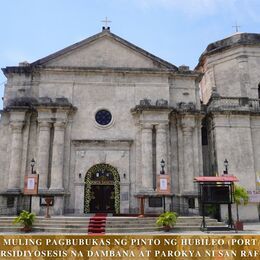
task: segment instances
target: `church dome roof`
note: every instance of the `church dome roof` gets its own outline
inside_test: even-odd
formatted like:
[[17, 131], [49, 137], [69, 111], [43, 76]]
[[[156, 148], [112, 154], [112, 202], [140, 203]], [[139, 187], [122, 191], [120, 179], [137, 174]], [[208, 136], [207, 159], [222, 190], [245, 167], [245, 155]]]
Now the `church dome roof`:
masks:
[[199, 62], [196, 68], [199, 68], [203, 63], [204, 58], [209, 55], [224, 51], [225, 50], [238, 46], [245, 45], [260, 45], [260, 34], [254, 33], [236, 33], [226, 38], [209, 44], [205, 50], [202, 54], [199, 59]]

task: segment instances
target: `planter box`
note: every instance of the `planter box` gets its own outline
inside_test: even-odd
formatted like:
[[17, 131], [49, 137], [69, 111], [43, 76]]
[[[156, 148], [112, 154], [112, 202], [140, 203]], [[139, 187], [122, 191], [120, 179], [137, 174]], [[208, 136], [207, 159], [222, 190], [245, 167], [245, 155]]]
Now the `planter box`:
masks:
[[243, 227], [243, 222], [239, 221], [236, 221], [235, 224], [235, 229], [238, 230], [244, 230]]

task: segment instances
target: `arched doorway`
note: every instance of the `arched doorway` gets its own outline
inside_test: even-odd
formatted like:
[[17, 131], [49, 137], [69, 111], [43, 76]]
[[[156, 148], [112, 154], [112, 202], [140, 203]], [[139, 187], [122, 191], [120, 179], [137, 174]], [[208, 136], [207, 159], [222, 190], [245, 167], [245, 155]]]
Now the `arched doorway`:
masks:
[[91, 167], [88, 171], [85, 177], [84, 207], [84, 213], [94, 213], [98, 212], [117, 213], [117, 215], [120, 211], [120, 178], [117, 170], [112, 166], [108, 164], [102, 163], [103, 164], [98, 164]]

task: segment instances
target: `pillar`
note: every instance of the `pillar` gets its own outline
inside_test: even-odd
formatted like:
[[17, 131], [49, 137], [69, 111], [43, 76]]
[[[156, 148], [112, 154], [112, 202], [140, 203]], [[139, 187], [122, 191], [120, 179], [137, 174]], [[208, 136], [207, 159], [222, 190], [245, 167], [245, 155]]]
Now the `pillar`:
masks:
[[142, 169], [140, 169], [142, 173], [142, 186], [145, 192], [153, 191], [153, 181], [152, 154], [152, 125], [147, 123], [143, 124], [142, 125], [141, 133], [142, 147]]
[[239, 75], [240, 89], [241, 93], [241, 97], [247, 97], [249, 92], [250, 92], [250, 81], [248, 63], [248, 56], [244, 55], [242, 55], [237, 58], [238, 64], [239, 71], [238, 69]]
[[63, 121], [56, 121], [54, 124], [54, 133], [53, 146], [52, 157], [51, 178], [51, 183], [50, 190], [60, 191], [64, 191], [63, 182], [63, 170], [64, 150], [64, 141], [65, 129], [66, 123]]
[[22, 132], [23, 126], [24, 126], [25, 112], [18, 112], [14, 111], [16, 112], [11, 112], [10, 119], [10, 124], [12, 133], [11, 140], [11, 149], [10, 162], [8, 184], [8, 191], [20, 191], [21, 179], [20, 173], [21, 173], [22, 148], [22, 143], [23, 139]]
[[47, 183], [48, 179], [49, 161], [50, 140], [50, 129], [51, 125], [50, 122], [46, 121], [39, 121], [38, 127], [39, 125], [38, 142], [37, 165], [37, 170], [40, 177], [39, 180], [39, 190], [44, 191], [48, 190]]
[[194, 123], [194, 119], [192, 118], [187, 118], [183, 120], [182, 121], [183, 141], [183, 164], [184, 162], [183, 169], [183, 186], [184, 184], [183, 191], [186, 193], [190, 193], [194, 191], [193, 179], [194, 177], [194, 166], [193, 145], [193, 137]]
[[160, 163], [162, 159], [165, 161], [165, 172], [167, 175], [167, 170], [168, 166], [167, 161], [167, 132], [168, 124], [166, 123], [161, 123], [156, 126], [156, 174], [160, 174], [161, 168]]

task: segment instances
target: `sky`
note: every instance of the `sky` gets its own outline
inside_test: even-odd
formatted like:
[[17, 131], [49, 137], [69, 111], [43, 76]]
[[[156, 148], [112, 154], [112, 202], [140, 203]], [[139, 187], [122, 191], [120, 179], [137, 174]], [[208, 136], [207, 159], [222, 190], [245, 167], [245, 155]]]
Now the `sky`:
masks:
[[[32, 62], [88, 37], [100, 32], [103, 25], [101, 21], [106, 17], [112, 21], [109, 25], [113, 33], [157, 56], [177, 66], [186, 65], [193, 69], [196, 65], [201, 54], [209, 43], [228, 37], [235, 33], [234, 25], [240, 25], [239, 32], [260, 33], [260, 0], [94, 0], [0, 0], [0, 8], [1, 12], [0, 19], [0, 67], [17, 66], [19, 62], [25, 61]], [[0, 109], [2, 109], [1, 97], [3, 96], [6, 79], [1, 70], [0, 75]]]

